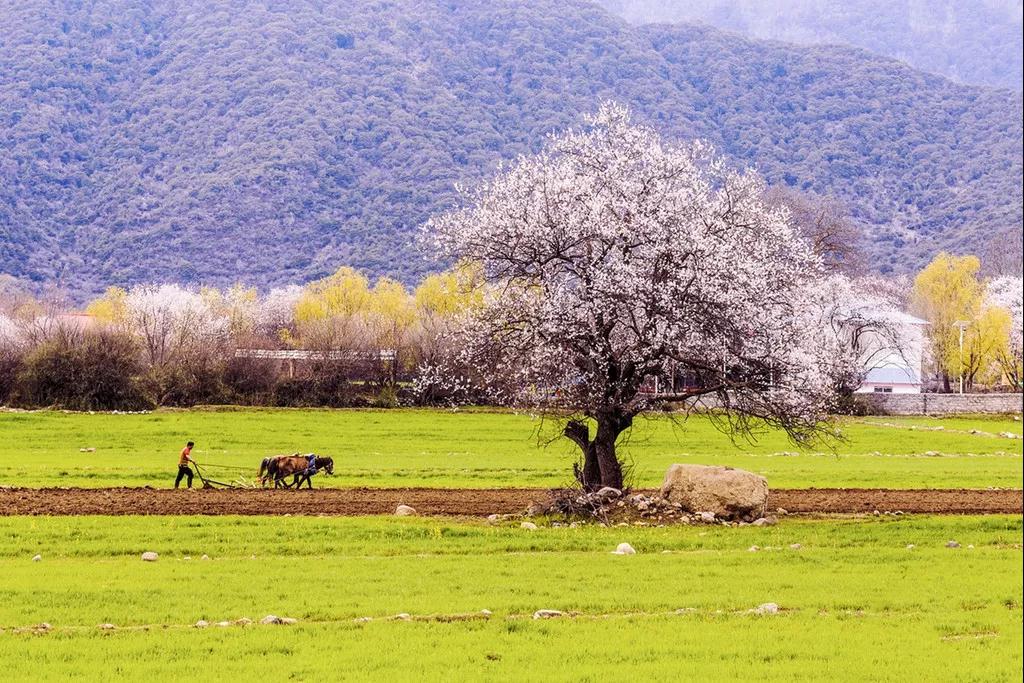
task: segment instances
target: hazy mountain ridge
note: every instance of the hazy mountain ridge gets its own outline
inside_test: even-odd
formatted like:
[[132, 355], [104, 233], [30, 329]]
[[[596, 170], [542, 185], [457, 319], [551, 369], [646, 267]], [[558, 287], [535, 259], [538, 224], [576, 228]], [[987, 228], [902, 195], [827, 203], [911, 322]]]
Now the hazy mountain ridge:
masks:
[[498, 160], [537, 149], [547, 132], [576, 124], [606, 96], [624, 101], [669, 137], [705, 136], [740, 163], [757, 165], [771, 180], [838, 196], [875, 232], [879, 267], [912, 267], [937, 248], [971, 249], [993, 232], [1021, 226], [1021, 96], [1017, 93], [964, 87], [855, 50], [794, 47], [746, 40], [704, 27], [631, 26], [584, 2], [263, 2], [49, 2], [34, 1], [0, 10], [0, 24], [16, 28], [0, 39], [0, 270], [36, 280], [62, 277], [67, 285], [83, 290], [147, 280], [268, 285], [320, 276], [344, 263], [411, 281], [431, 267], [410, 236], [429, 213], [452, 204], [454, 183], [490, 174]]
[[917, 68], [940, 74], [961, 82], [1008, 88], [1019, 91], [1022, 87], [1022, 4], [1020, 0], [851, 0], [664, 0], [598, 0], [603, 6], [635, 23], [668, 22], [699, 22], [758, 38], [780, 40], [800, 44], [847, 44], [905, 61]]

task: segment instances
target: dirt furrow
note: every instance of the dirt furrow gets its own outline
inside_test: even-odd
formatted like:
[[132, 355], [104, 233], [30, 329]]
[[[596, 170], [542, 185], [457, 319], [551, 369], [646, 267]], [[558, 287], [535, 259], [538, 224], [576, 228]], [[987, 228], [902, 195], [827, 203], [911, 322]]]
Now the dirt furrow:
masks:
[[[0, 488], [0, 515], [307, 515], [368, 515], [392, 513], [399, 504], [411, 505], [422, 515], [484, 516], [494, 513], [514, 513], [524, 511], [532, 501], [546, 501], [551, 493], [545, 489], [513, 489], [362, 488], [289, 491], [257, 490], [177, 490], [141, 488], [43, 488]], [[1024, 507], [1024, 493], [1020, 490], [979, 490], [961, 489], [939, 490], [851, 489], [776, 489], [769, 494], [769, 509], [783, 508], [792, 513], [862, 513], [876, 510], [937, 514], [1021, 514]]]

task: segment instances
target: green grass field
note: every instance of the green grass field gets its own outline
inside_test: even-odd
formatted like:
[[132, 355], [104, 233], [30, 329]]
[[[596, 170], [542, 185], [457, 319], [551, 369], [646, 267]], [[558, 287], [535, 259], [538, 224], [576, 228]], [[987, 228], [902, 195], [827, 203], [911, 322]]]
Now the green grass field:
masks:
[[[774, 527], [544, 528], [534, 531], [439, 518], [0, 518], [0, 572], [5, 593], [0, 605], [0, 654], [5, 680], [113, 679], [238, 680], [248, 677], [303, 680], [623, 680], [681, 678], [693, 680], [1019, 680], [1022, 668], [1022, 526], [1020, 517], [906, 517], [836, 520], [786, 520]], [[299, 618], [298, 625], [193, 628], [197, 620], [259, 619], [267, 614]], [[529, 617], [542, 607], [576, 614], [570, 618], [536, 621]], [[778, 615], [756, 615], [748, 610], [768, 601], [781, 606]], [[622, 540], [638, 548], [635, 557], [608, 554]], [[44, 635], [18, 631], [44, 621], [54, 628]], [[138, 556], [147, 549], [161, 553], [158, 563], [143, 563]], [[489, 609], [491, 618], [455, 619]], [[120, 628], [105, 633], [96, 626], [108, 621]], [[960, 541], [961, 549], [945, 548], [948, 539]], [[407, 612], [413, 621], [388, 619]]]
[[[215, 410], [167, 410], [141, 415], [89, 414], [53, 412], [0, 412], [0, 484], [31, 486], [172, 486], [178, 452], [188, 438], [197, 441], [196, 460], [245, 469], [209, 471], [224, 478], [253, 477], [260, 458], [274, 453], [315, 452], [335, 457], [337, 477], [316, 482], [322, 486], [546, 487], [566, 484], [576, 452], [571, 444], [528, 416], [485, 411], [219, 409]], [[731, 465], [764, 474], [772, 487], [903, 487], [907, 488], [1022, 487], [1022, 440], [998, 437], [999, 432], [1021, 435], [1021, 421], [1011, 418], [863, 418], [839, 423], [846, 440], [801, 452], [780, 433], [763, 433], [753, 442], [733, 442], [703, 417], [692, 417], [681, 426], [664, 417], [639, 420], [622, 452], [634, 465], [634, 486], [658, 486], [668, 465], [677, 462]]]

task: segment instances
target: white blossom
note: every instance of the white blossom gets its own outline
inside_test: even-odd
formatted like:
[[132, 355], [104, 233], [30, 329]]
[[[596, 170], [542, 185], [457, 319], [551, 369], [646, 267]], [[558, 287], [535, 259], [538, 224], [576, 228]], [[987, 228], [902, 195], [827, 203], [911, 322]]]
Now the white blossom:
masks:
[[[449, 256], [481, 262], [490, 284], [483, 306], [465, 321], [461, 343], [463, 364], [484, 369], [482, 380], [494, 397], [515, 405], [529, 405], [596, 419], [599, 433], [592, 442], [571, 424], [567, 434], [614, 469], [614, 439], [652, 399], [640, 389], [655, 377], [667, 380], [679, 369], [689, 380], [675, 398], [717, 397], [746, 428], [751, 418], [783, 427], [798, 439], [816, 432], [832, 404], [836, 379], [835, 343], [824, 343], [831, 330], [822, 326], [821, 261], [790, 224], [788, 210], [764, 202], [765, 183], [754, 171], [734, 172], [703, 142], [680, 145], [664, 142], [650, 129], [631, 124], [626, 109], [607, 103], [589, 120], [590, 128], [554, 137], [540, 154], [519, 159], [492, 181], [465, 195], [468, 207], [431, 219], [425, 228]], [[620, 478], [601, 467], [602, 483], [615, 486]]]

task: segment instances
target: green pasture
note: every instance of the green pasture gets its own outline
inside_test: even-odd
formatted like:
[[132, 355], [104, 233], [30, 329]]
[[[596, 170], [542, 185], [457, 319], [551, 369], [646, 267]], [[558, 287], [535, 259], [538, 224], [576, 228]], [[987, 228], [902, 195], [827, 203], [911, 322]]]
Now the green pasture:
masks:
[[[1020, 680], [1022, 666], [1022, 523], [1020, 517], [903, 517], [785, 520], [775, 527], [542, 527], [536, 531], [444, 518], [294, 518], [0, 517], [0, 576], [4, 577], [4, 600], [0, 602], [0, 654], [5, 680], [125, 679], [278, 680], [666, 680]], [[268, 614], [298, 618], [298, 625], [194, 628], [195, 621], [257, 620]], [[535, 609], [556, 609], [572, 616], [544, 621], [531, 619]], [[608, 554], [623, 540], [637, 548], [635, 557]], [[749, 611], [771, 601], [780, 613], [759, 615]], [[160, 561], [145, 564], [138, 557], [146, 549], [160, 553]], [[30, 631], [42, 621], [53, 626], [47, 634]], [[100, 623], [113, 623], [117, 630], [100, 631]], [[953, 538], [961, 548], [944, 547]], [[411, 621], [392, 619], [405, 612]]]
[[[253, 478], [261, 457], [275, 453], [312, 452], [334, 456], [337, 476], [316, 481], [318, 486], [549, 487], [566, 484], [577, 450], [547, 423], [519, 414], [486, 411], [230, 409], [164, 410], [146, 414], [90, 414], [57, 412], [0, 412], [0, 485], [41, 486], [172, 486], [179, 450], [189, 438], [197, 442], [194, 455], [199, 462], [234, 467], [208, 470], [222, 479]], [[729, 465], [763, 473], [773, 487], [904, 487], [909, 488], [1022, 487], [1022, 440], [999, 437], [999, 433], [1021, 434], [1021, 422], [1014, 418], [856, 418], [837, 422], [844, 439], [800, 451], [779, 432], [758, 433], [753, 441], [733, 441], [704, 416], [693, 416], [683, 423], [659, 415], [639, 420], [620, 451], [633, 466], [634, 486], [657, 487], [668, 465], [677, 462]]]

